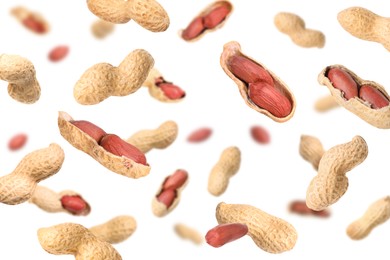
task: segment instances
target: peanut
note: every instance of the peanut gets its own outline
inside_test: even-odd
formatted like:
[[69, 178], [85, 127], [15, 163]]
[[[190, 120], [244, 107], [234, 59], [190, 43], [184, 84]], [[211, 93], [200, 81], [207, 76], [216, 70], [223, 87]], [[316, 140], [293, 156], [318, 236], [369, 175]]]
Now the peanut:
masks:
[[355, 221], [350, 224], [347, 228], [346, 232], [349, 237], [354, 240], [360, 240], [368, 236], [374, 228], [383, 223], [387, 221], [390, 217], [390, 196], [385, 197], [380, 199], [371, 204], [366, 211], [362, 217]]
[[317, 100], [314, 105], [314, 109], [318, 112], [326, 112], [332, 109], [340, 106], [331, 95], [327, 95], [327, 96], [322, 97]]
[[89, 214], [91, 210], [90, 205], [77, 193], [73, 191], [68, 190], [57, 193], [46, 187], [38, 185], [35, 190], [32, 196], [29, 200], [29, 202], [34, 204], [43, 210], [47, 212], [53, 213], [60, 212], [66, 212], [78, 216], [85, 216]]
[[59, 45], [51, 50], [48, 55], [49, 60], [53, 62], [57, 62], [62, 60], [63, 59], [67, 56], [69, 51], [69, 47], [65, 45]]
[[319, 31], [310, 29], [306, 29], [304, 20], [300, 17], [292, 13], [282, 12], [276, 14], [274, 18], [274, 23], [278, 30], [283, 33], [288, 35], [295, 44], [301, 47], [307, 48], [316, 47], [320, 48], [324, 47], [325, 43], [325, 37], [323, 33]]
[[254, 141], [260, 144], [268, 144], [270, 141], [270, 135], [269, 133], [264, 127], [260, 126], [252, 126], [250, 129], [250, 133]]
[[365, 160], [368, 154], [368, 148], [364, 139], [359, 136], [355, 136], [350, 142], [334, 146], [324, 153], [319, 163], [317, 176], [314, 177], [310, 183], [306, 193], [306, 203], [309, 208], [318, 211], [322, 210], [338, 201], [345, 193], [348, 187], [348, 179], [345, 174]]
[[17, 55], [0, 54], [0, 79], [8, 82], [8, 92], [11, 97], [16, 100], [23, 103], [27, 104], [31, 104], [36, 102], [40, 97], [41, 89], [39, 84], [36, 78], [36, 72], [33, 64], [27, 59]]
[[357, 84], [354, 80], [349, 73], [342, 69], [336, 68], [332, 68], [328, 71], [327, 76], [335, 88], [339, 89], [341, 92], [343, 97], [347, 100], [358, 96], [358, 88]]
[[229, 224], [220, 224], [208, 231], [205, 237], [207, 243], [212, 246], [215, 247], [220, 247], [227, 243], [229, 243], [238, 239], [242, 237], [248, 233], [248, 227], [244, 224], [236, 223], [233, 223]]
[[174, 225], [174, 230], [178, 236], [179, 235], [181, 238], [186, 239], [187, 239], [198, 245], [202, 244], [203, 243], [203, 239], [200, 233], [196, 230], [182, 223], [178, 223]]
[[98, 143], [100, 143], [101, 139], [107, 134], [104, 130], [92, 123], [88, 121], [84, 120], [79, 120], [75, 121], [70, 121], [70, 123], [71, 123], [84, 132], [92, 138]]
[[50, 28], [48, 22], [39, 14], [31, 11], [26, 8], [19, 6], [11, 9], [11, 14], [17, 19], [28, 29], [33, 32], [37, 34], [45, 34], [49, 32]]
[[238, 147], [232, 146], [223, 150], [218, 161], [214, 166], [211, 171], [209, 175], [208, 184], [208, 190], [211, 194], [215, 196], [219, 196], [225, 192], [227, 188], [229, 183], [229, 179], [238, 172], [240, 166], [241, 160], [241, 153]]
[[[390, 97], [383, 86], [375, 82], [364, 80], [359, 77], [353, 72], [347, 68], [341, 65], [331, 65], [323, 69], [318, 76], [318, 81], [321, 85], [325, 85], [329, 90], [332, 96], [336, 102], [368, 123], [378, 128], [385, 129], [390, 128]], [[339, 75], [336, 77], [339, 82], [337, 88], [337, 84], [333, 84], [329, 76], [331, 71], [336, 71]], [[346, 96], [348, 92], [351, 97], [348, 101], [343, 94], [343, 91]], [[344, 87], [339, 87], [344, 85]]]
[[15, 135], [9, 140], [8, 145], [9, 150], [14, 151], [18, 150], [22, 148], [23, 148], [27, 141], [28, 137], [25, 133], [20, 133], [16, 135]]
[[212, 129], [207, 127], [204, 127], [197, 129], [190, 134], [187, 138], [187, 141], [191, 143], [197, 143], [205, 141], [210, 137], [212, 133]]
[[39, 242], [42, 248], [50, 254], [61, 255], [74, 255], [76, 260], [84, 260], [88, 259], [101, 260], [121, 260], [122, 258], [112, 245], [107, 242], [99, 240], [95, 235], [82, 225], [73, 223], [65, 223], [57, 225], [38, 229], [37, 234]]
[[325, 210], [317, 211], [311, 209], [307, 207], [306, 202], [301, 200], [294, 200], [296, 201], [292, 201], [289, 205], [289, 211], [300, 215], [307, 215], [316, 216], [324, 218], [326, 218], [330, 216], [330, 211], [326, 209]]
[[73, 95], [77, 102], [83, 105], [93, 105], [101, 102], [111, 96], [126, 96], [137, 91], [145, 80], [154, 64], [154, 60], [150, 54], [146, 51], [141, 49], [137, 49], [127, 55], [125, 59], [120, 63], [118, 67], [115, 67], [107, 63], [100, 63], [96, 64], [87, 70], [76, 83], [73, 90]]
[[156, 194], [152, 201], [152, 211], [154, 215], [158, 217], [162, 217], [166, 215], [172, 211], [178, 204], [180, 200], [182, 190], [184, 189], [188, 182], [188, 172], [182, 169], [178, 169], [170, 176], [166, 177], [159, 190]]
[[316, 137], [307, 135], [301, 135], [299, 147], [299, 152], [302, 157], [307, 161], [311, 163], [314, 169], [317, 170], [321, 159], [325, 151], [320, 140]]
[[217, 0], [212, 3], [203, 9], [203, 11], [195, 17], [185, 29], [180, 32], [182, 39], [189, 41], [194, 41], [198, 40], [208, 32], [216, 30], [220, 28], [224, 25], [228, 18], [231, 14], [233, 10], [233, 6], [230, 1]]
[[148, 87], [149, 94], [154, 98], [162, 102], [171, 103], [178, 102], [184, 99], [185, 93], [179, 86], [175, 85], [171, 82], [166, 81], [160, 72], [156, 68], [152, 68], [149, 73], [147, 78], [143, 84], [144, 86]]
[[[285, 83], [281, 81], [278, 77], [263, 65], [242, 53], [240, 43], [233, 41], [225, 44], [220, 59], [221, 66], [225, 72], [237, 85], [240, 93], [246, 104], [252, 109], [269, 117], [276, 122], [284, 122], [290, 119], [294, 114], [296, 105], [295, 98], [288, 88]], [[242, 78], [249, 81], [247, 82], [242, 80]]]
[[152, 130], [141, 130], [135, 133], [125, 141], [133, 145], [137, 148], [143, 153], [147, 153], [154, 148], [159, 149], [164, 149], [171, 145], [176, 139], [178, 134], [178, 126], [175, 122], [170, 120], [163, 123], [157, 128]]
[[134, 0], [130, 1], [116, 0], [87, 0], [87, 4], [89, 9], [93, 14], [106, 21], [117, 24], [121, 24], [126, 23], [132, 19], [141, 26], [146, 29], [153, 32], [164, 32], [169, 26], [169, 16], [161, 5], [154, 0]]
[[245, 224], [248, 228], [248, 234], [259, 248], [270, 253], [281, 253], [292, 249], [295, 245], [297, 238], [297, 233], [294, 227], [287, 222], [252, 206], [243, 204], [227, 204], [222, 202], [217, 205], [216, 212], [216, 218], [219, 224], [238, 223]]
[[94, 235], [101, 241], [105, 241], [111, 244], [114, 244], [122, 242], [127, 239], [135, 232], [137, 225], [136, 220], [132, 216], [122, 215], [123, 216], [118, 216], [110, 220], [105, 223], [91, 227], [89, 231]]
[[32, 197], [38, 183], [43, 180], [57, 173], [61, 168], [64, 158], [64, 152], [58, 144], [52, 143], [46, 148], [36, 150], [24, 156], [15, 169], [10, 174], [0, 177], [0, 202], [11, 205], [14, 205], [22, 203], [28, 200]]
[[[116, 138], [113, 140], [112, 136], [103, 144], [110, 150], [108, 151], [100, 145], [104, 136], [97, 143], [96, 139], [99, 139], [102, 135], [99, 133], [104, 133], [104, 131], [92, 124], [92, 125], [87, 121], [83, 121], [81, 128], [73, 124], [75, 121], [70, 115], [65, 112], [60, 111], [58, 118], [58, 126], [61, 134], [73, 147], [86, 153], [108, 169], [114, 172], [130, 178], [139, 178], [148, 175], [150, 171], [150, 166], [146, 164], [146, 160], [140, 151], [130, 144], [125, 144], [123, 140]], [[88, 131], [99, 134], [93, 138], [88, 133]], [[119, 156], [111, 152], [116, 150], [121, 154], [126, 154], [123, 156]], [[127, 156], [133, 156], [135, 160], [140, 160], [137, 162]]]
[[99, 19], [96, 20], [96, 21], [92, 23], [91, 27], [91, 31], [94, 37], [98, 39], [102, 39], [106, 37], [114, 31], [115, 25], [116, 24]]
[[337, 17], [338, 21], [345, 31], [358, 38], [363, 40], [377, 42], [381, 44], [390, 52], [390, 30], [389, 28], [390, 22], [389, 18], [380, 16], [367, 9], [360, 7], [350, 7], [338, 13]]

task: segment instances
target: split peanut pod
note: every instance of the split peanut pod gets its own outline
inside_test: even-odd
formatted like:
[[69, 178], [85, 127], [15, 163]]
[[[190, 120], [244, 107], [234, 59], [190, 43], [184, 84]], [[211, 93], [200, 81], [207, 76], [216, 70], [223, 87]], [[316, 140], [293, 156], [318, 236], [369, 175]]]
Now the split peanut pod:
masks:
[[186, 225], [181, 223], [178, 223], [174, 225], [174, 230], [178, 236], [179, 236], [184, 239], [187, 239], [198, 245], [202, 244], [203, 242], [203, 238], [201, 234], [196, 230]]
[[354, 240], [359, 240], [364, 238], [368, 236], [374, 228], [383, 223], [387, 221], [390, 217], [390, 196], [385, 197], [380, 199], [371, 204], [367, 210], [362, 217], [350, 224], [347, 228], [346, 232], [349, 237]]
[[272, 253], [281, 253], [290, 250], [295, 246], [297, 238], [297, 233], [294, 227], [286, 221], [271, 215], [261, 210], [249, 205], [241, 204], [227, 204], [222, 202], [218, 204], [216, 211], [216, 218], [219, 224], [236, 223], [245, 224], [248, 228], [248, 234], [253, 240], [258, 247], [267, 252]]
[[144, 86], [148, 87], [149, 93], [152, 97], [162, 102], [171, 103], [175, 103], [183, 100], [185, 96], [185, 92], [179, 87], [175, 85], [170, 82], [166, 81], [162, 75], [157, 69], [153, 68], [150, 72], [146, 80], [143, 84]]
[[166, 215], [172, 211], [178, 204], [180, 200], [182, 190], [184, 189], [188, 182], [188, 174], [186, 170], [178, 169], [171, 175], [165, 178], [164, 182], [161, 185], [158, 191], [152, 201], [152, 211], [154, 215], [158, 217], [162, 217]]
[[83, 105], [93, 105], [101, 102], [111, 96], [127, 96], [137, 91], [142, 86], [154, 64], [154, 59], [146, 50], [138, 49], [129, 53], [117, 68], [107, 63], [99, 63], [86, 70], [84, 73], [74, 86], [73, 95], [77, 102]]
[[212, 32], [223, 27], [229, 17], [233, 11], [233, 6], [230, 1], [222, 0], [217, 0], [210, 4], [199, 13], [190, 23], [185, 29], [178, 32], [183, 40], [191, 42], [196, 41], [203, 37], [207, 33]]
[[342, 28], [352, 35], [360, 39], [370, 41], [377, 42], [381, 44], [390, 52], [390, 18], [380, 16], [367, 9], [360, 7], [351, 7], [342, 11], [338, 14], [337, 18]]
[[318, 77], [318, 82], [322, 85], [327, 86], [331, 94], [337, 103], [356, 115], [368, 123], [378, 128], [385, 129], [390, 128], [390, 97], [383, 86], [375, 82], [364, 80], [359, 77], [353, 72], [347, 68], [341, 65], [331, 65], [322, 70]]
[[332, 148], [325, 152], [320, 161], [318, 168], [318, 173], [311, 181], [307, 190], [306, 197], [306, 203], [309, 208], [318, 211], [322, 210], [338, 201], [345, 193], [348, 187], [348, 179], [345, 174], [354, 168], [365, 160], [368, 154], [368, 148], [364, 139], [359, 136], [355, 136], [350, 142], [334, 146]]
[[175, 141], [178, 134], [178, 125], [173, 121], [166, 121], [157, 128], [152, 130], [147, 130], [149, 129], [139, 131], [134, 134], [125, 141], [133, 145], [138, 148], [141, 152], [146, 153], [154, 148], [159, 149], [164, 149], [171, 145]]
[[211, 194], [215, 196], [219, 196], [225, 192], [227, 188], [229, 183], [229, 179], [238, 172], [241, 162], [241, 153], [238, 147], [233, 146], [225, 149], [222, 153], [218, 161], [214, 166], [211, 171], [209, 175], [208, 184], [208, 190]]
[[51, 254], [58, 255], [74, 255], [76, 260], [85, 260], [89, 259], [100, 260], [121, 260], [122, 258], [120, 255], [110, 243], [100, 240], [94, 235], [88, 229], [81, 225], [73, 223], [65, 223], [45, 228], [40, 228], [37, 232], [39, 242], [44, 250]]
[[69, 190], [60, 192], [58, 193], [44, 186], [38, 185], [29, 201], [29, 202], [34, 204], [43, 210], [47, 212], [53, 213], [60, 212], [66, 212], [78, 216], [85, 216], [89, 214], [91, 210], [90, 206], [78, 193]]
[[89, 231], [94, 235], [101, 241], [105, 241], [111, 244], [114, 244], [122, 242], [131, 236], [135, 232], [137, 225], [136, 221], [133, 217], [125, 215], [121, 215], [123, 216], [118, 216], [110, 220], [105, 223], [91, 227]]
[[49, 24], [43, 16], [35, 12], [33, 12], [21, 6], [19, 6], [11, 9], [11, 14], [21, 23], [28, 29], [33, 32], [37, 34], [44, 34], [48, 33], [50, 29]]
[[340, 106], [335, 100], [332, 95], [329, 95], [322, 97], [317, 100], [314, 105], [314, 109], [318, 112], [326, 112], [334, 108], [336, 108]]
[[87, 0], [87, 4], [89, 9], [93, 14], [106, 21], [117, 24], [121, 24], [126, 23], [132, 19], [145, 29], [154, 32], [162, 32], [168, 29], [170, 23], [169, 16], [161, 5], [154, 0], [133, 0], [129, 1], [117, 0]]
[[0, 202], [5, 204], [14, 205], [22, 203], [30, 199], [34, 192], [38, 183], [43, 180], [57, 173], [61, 169], [65, 156], [64, 152], [58, 144], [52, 143], [46, 148], [36, 150], [26, 155], [19, 163], [12, 173], [4, 176], [0, 177]]
[[[114, 172], [130, 178], [139, 178], [148, 175], [150, 171], [150, 167], [146, 162], [145, 156], [135, 147], [116, 136], [114, 138], [109, 138], [115, 135], [107, 134], [100, 128], [87, 121], [75, 121], [70, 115], [65, 112], [60, 111], [58, 118], [58, 125], [61, 135], [74, 147], [88, 154], [106, 168]], [[79, 122], [78, 126], [74, 125], [74, 122]], [[79, 127], [83, 129], [82, 131]]]
[[289, 120], [293, 115], [295, 111], [296, 103], [294, 96], [285, 83], [280, 80], [274, 73], [269, 70], [262, 64], [245, 55], [241, 51], [241, 47], [239, 43], [234, 41], [225, 44], [220, 59], [221, 66], [225, 72], [237, 85], [241, 95], [247, 105], [254, 110], [267, 116], [273, 120], [280, 123]]
[[91, 31], [94, 36], [98, 39], [102, 39], [104, 38], [113, 32], [115, 27], [115, 24], [99, 19], [98, 18], [91, 26]]
[[40, 98], [41, 90], [39, 83], [36, 78], [36, 72], [34, 66], [31, 61], [18, 55], [14, 55], [0, 54], [0, 79], [8, 82], [8, 92], [11, 97], [16, 100], [23, 103], [27, 104], [31, 104], [36, 102]]
[[318, 167], [321, 159], [325, 151], [320, 140], [317, 138], [313, 136], [305, 135], [301, 135], [299, 147], [299, 152], [302, 157], [307, 161], [311, 163], [314, 169], [318, 170]]

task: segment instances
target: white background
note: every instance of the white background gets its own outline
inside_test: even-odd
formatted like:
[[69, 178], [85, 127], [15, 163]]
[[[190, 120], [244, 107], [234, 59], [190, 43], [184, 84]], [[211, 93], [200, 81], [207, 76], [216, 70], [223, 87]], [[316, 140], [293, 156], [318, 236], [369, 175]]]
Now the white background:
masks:
[[[166, 32], [152, 33], [133, 22], [116, 26], [115, 32], [103, 40], [94, 39], [89, 27], [96, 18], [88, 9], [85, 1], [46, 1], [30, 0], [20, 1], [0, 0], [0, 53], [17, 54], [32, 60], [43, 92], [39, 101], [31, 105], [21, 104], [7, 95], [7, 82], [1, 82], [0, 107], [2, 122], [0, 144], [0, 162], [2, 175], [9, 174], [26, 154], [55, 142], [65, 150], [65, 160], [61, 170], [55, 175], [40, 183], [56, 191], [72, 189], [82, 194], [93, 208], [89, 216], [78, 217], [63, 213], [49, 214], [28, 203], [12, 206], [0, 204], [0, 259], [73, 259], [73, 256], [56, 256], [46, 253], [39, 244], [36, 233], [39, 228], [66, 222], [76, 222], [88, 227], [102, 223], [118, 215], [127, 214], [137, 219], [137, 229], [131, 238], [120, 244], [114, 245], [124, 259], [149, 259], [157, 256], [161, 259], [220, 259], [224, 258], [269, 259], [350, 259], [359, 258], [389, 259], [390, 222], [376, 228], [365, 240], [351, 241], [344, 231], [351, 222], [360, 217], [371, 203], [390, 194], [388, 165], [390, 136], [389, 131], [375, 128], [342, 107], [325, 113], [316, 112], [313, 107], [316, 100], [330, 92], [317, 82], [317, 76], [322, 69], [331, 64], [342, 64], [363, 78], [389, 86], [390, 54], [382, 45], [357, 39], [342, 29], [337, 20], [338, 12], [352, 6], [361, 6], [383, 16], [390, 16], [387, 1], [336, 1], [282, 0], [264, 1], [232, 0], [235, 9], [224, 27], [192, 43], [184, 42], [178, 34], [211, 0], [159, 0], [170, 16], [170, 26]], [[58, 111], [67, 111], [74, 119], [91, 121], [106, 131], [127, 138], [138, 130], [155, 128], [167, 120], [175, 120], [179, 126], [179, 134], [176, 141], [166, 150], [154, 150], [146, 154], [152, 169], [148, 176], [135, 180], [111, 172], [84, 153], [74, 148], [60, 135], [57, 124]], [[319, 137], [326, 149], [349, 141], [356, 135], [361, 135], [368, 143], [369, 153], [367, 159], [348, 174], [350, 186], [345, 195], [331, 207], [332, 215], [328, 220], [288, 213], [287, 204], [294, 199], [304, 199], [308, 184], [316, 172], [297, 152], [302, 133]], [[99, 62], [107, 62], [117, 66], [128, 53], [138, 48], [146, 49], [154, 57], [156, 66], [167, 79], [182, 87], [188, 96], [182, 102], [171, 104], [162, 103], [152, 98], [145, 87], [127, 97], [111, 97], [97, 105], [87, 106], [78, 104], [73, 97], [73, 86], [86, 69]], [[196, 229], [203, 235], [217, 224], [215, 217], [216, 204], [221, 202], [249, 204], [288, 221], [296, 228], [298, 235], [296, 246], [289, 252], [274, 255], [260, 250], [248, 236], [219, 248], [214, 248], [205, 243], [201, 247], [180, 238], [173, 232], [173, 225], [179, 221]], [[278, 123], [246, 106], [235, 84], [221, 69], [219, 59], [224, 44], [232, 40], [240, 42], [243, 52], [264, 64], [284, 81], [295, 95], [297, 105], [294, 117], [288, 122]], [[324, 48], [305, 49], [293, 44], [289, 37], [279, 32], [273, 24], [274, 15], [282, 11], [297, 13], [305, 20], [307, 27], [322, 31], [327, 36]], [[164, 218], [157, 218], [151, 212], [151, 201], [163, 179], [179, 168], [186, 169], [191, 177], [177, 208]], [[208, 175], [223, 149], [233, 145], [238, 146], [242, 153], [241, 169], [232, 179], [226, 192], [217, 198], [207, 192]], [[47, 35], [37, 35], [25, 29], [10, 13], [10, 8], [21, 5], [42, 14], [50, 23], [51, 29]], [[207, 142], [195, 145], [187, 143], [186, 138], [192, 130], [205, 125], [215, 130]], [[271, 141], [270, 145], [259, 145], [250, 138], [249, 129], [255, 123], [270, 130]], [[47, 61], [47, 53], [58, 44], [70, 45], [68, 58], [56, 64]], [[10, 137], [19, 132], [26, 132], [30, 138], [24, 148], [16, 152], [8, 152], [7, 143]]]

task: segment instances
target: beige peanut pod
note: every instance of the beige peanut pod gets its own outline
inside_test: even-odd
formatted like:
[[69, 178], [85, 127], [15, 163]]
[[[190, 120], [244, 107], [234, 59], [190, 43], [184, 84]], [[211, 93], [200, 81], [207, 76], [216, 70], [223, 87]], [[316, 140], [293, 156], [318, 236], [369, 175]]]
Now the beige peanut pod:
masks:
[[348, 187], [348, 179], [345, 174], [354, 168], [365, 160], [368, 154], [368, 148], [364, 139], [359, 136], [355, 136], [351, 141], [343, 144], [337, 145], [325, 152], [320, 161], [318, 169], [318, 174], [314, 177], [310, 183], [306, 193], [306, 203], [309, 208], [318, 211], [322, 210], [338, 201], [345, 193]]
[[284, 12], [279, 12], [281, 13], [276, 14], [274, 18], [274, 23], [278, 30], [283, 33], [288, 35], [295, 44], [302, 47], [307, 48], [316, 47], [320, 48], [324, 47], [325, 43], [325, 37], [323, 33], [317, 30], [308, 29], [306, 28], [304, 20], [296, 14]]
[[113, 32], [115, 27], [115, 24], [99, 19], [92, 23], [91, 27], [91, 31], [94, 36], [98, 39], [102, 39]]
[[132, 19], [144, 28], [153, 32], [162, 32], [168, 29], [170, 23], [168, 14], [160, 4], [154, 0], [134, 0], [130, 1], [116, 0], [87, 0], [87, 4], [90, 11], [100, 18], [111, 23], [120, 24], [126, 23]]
[[177, 235], [184, 239], [187, 239], [198, 245], [202, 244], [204, 240], [203, 241], [203, 236], [196, 230], [193, 228], [186, 225], [182, 223], [178, 223], [174, 225], [174, 231], [175, 231]]
[[125, 141], [133, 145], [137, 148], [142, 152], [145, 153], [149, 152], [152, 148], [160, 149], [164, 149], [171, 145], [176, 139], [178, 134], [178, 126], [176, 122], [170, 120], [161, 124], [158, 128], [151, 130], [147, 129], [139, 131], [135, 133]]
[[138, 178], [143, 177], [149, 174], [150, 170], [150, 166], [144, 165], [136, 162], [124, 156], [117, 156], [107, 151], [101, 146], [90, 136], [71, 123], [70, 123], [73, 119], [70, 115], [65, 112], [60, 111], [58, 118], [58, 126], [61, 134], [71, 145], [80, 150], [88, 154], [102, 165], [108, 169], [114, 172], [130, 178]]
[[91, 227], [89, 231], [96, 236], [99, 240], [107, 242], [111, 244], [114, 244], [122, 242], [131, 236], [135, 232], [137, 225], [136, 220], [132, 216], [122, 215], [123, 216], [118, 216], [110, 220], [105, 223]]
[[17, 55], [0, 54], [0, 79], [8, 82], [8, 92], [11, 97], [16, 100], [23, 103], [27, 104], [31, 104], [36, 102], [40, 98], [41, 90], [40, 86], [36, 78], [36, 72], [34, 66], [31, 61], [27, 59]]
[[122, 258], [112, 245], [107, 242], [100, 240], [95, 236], [86, 228], [80, 224], [70, 223], [61, 224], [45, 228], [40, 228], [37, 232], [39, 242], [44, 250], [51, 254], [60, 255], [74, 255], [76, 260], [88, 260], [92, 259], [97, 260], [121, 260]]
[[335, 100], [332, 95], [328, 95], [317, 99], [317, 100], [314, 105], [314, 109], [318, 112], [326, 112], [334, 108], [336, 108], [340, 106]]
[[227, 204], [222, 202], [217, 205], [216, 212], [216, 218], [219, 224], [236, 223], [246, 224], [248, 228], [248, 234], [259, 248], [270, 253], [281, 253], [290, 250], [295, 246], [297, 238], [297, 233], [294, 227], [289, 223], [284, 220], [269, 214], [257, 208], [250, 205], [240, 204]]
[[98, 63], [87, 70], [76, 83], [73, 90], [73, 95], [77, 102], [83, 105], [93, 105], [101, 102], [111, 96], [127, 96], [137, 91], [142, 86], [154, 64], [154, 59], [146, 50], [138, 49], [129, 53], [117, 68], [107, 63]]
[[0, 177], [0, 202], [11, 205], [20, 204], [30, 199], [33, 194], [36, 187], [39, 182], [57, 173], [61, 168], [65, 157], [64, 152], [58, 144], [52, 143], [47, 147], [36, 150], [26, 155], [19, 163], [12, 173], [4, 176]]
[[[225, 44], [220, 58], [220, 62], [221, 66], [226, 74], [237, 84], [240, 94], [248, 106], [256, 111], [265, 115], [275, 121], [280, 123], [285, 122], [292, 118], [294, 114], [296, 106], [295, 98], [293, 94], [285, 83], [271, 71], [267, 67], [241, 52], [241, 45], [237, 42], [233, 41]], [[249, 94], [248, 87], [243, 81], [238, 78], [229, 70], [228, 65], [228, 60], [235, 55], [244, 57], [258, 65], [268, 72], [272, 78], [274, 82], [274, 88], [286, 98], [287, 98], [291, 106], [291, 110], [287, 116], [281, 117], [274, 116], [271, 112], [265, 109], [260, 107], [253, 102], [250, 98]]]
[[325, 151], [320, 140], [317, 138], [313, 136], [305, 135], [301, 135], [299, 147], [299, 152], [302, 157], [307, 161], [311, 163], [314, 169], [318, 170], [319, 163]]
[[318, 77], [318, 82], [322, 85], [327, 86], [332, 96], [337, 103], [345, 108], [365, 121], [370, 124], [378, 128], [385, 129], [390, 128], [390, 105], [383, 107], [379, 109], [374, 109], [369, 106], [366, 102], [357, 96], [348, 100], [343, 97], [343, 93], [339, 89], [335, 88], [330, 80], [327, 76], [328, 71], [333, 68], [337, 68], [342, 70], [348, 73], [356, 83], [360, 86], [364, 85], [368, 85], [382, 93], [389, 101], [390, 97], [383, 86], [375, 82], [362, 79], [349, 69], [342, 65], [330, 65], [323, 69], [320, 73]]
[[218, 161], [214, 166], [211, 171], [209, 175], [208, 184], [208, 190], [211, 194], [215, 196], [219, 196], [225, 192], [227, 188], [229, 183], [229, 179], [238, 172], [241, 162], [241, 153], [238, 147], [233, 146], [225, 149], [222, 153]]
[[349, 237], [354, 240], [359, 240], [364, 238], [368, 236], [374, 228], [383, 223], [387, 221], [390, 217], [390, 196], [385, 197], [380, 199], [371, 204], [362, 217], [355, 221], [350, 224], [347, 228], [346, 232]]

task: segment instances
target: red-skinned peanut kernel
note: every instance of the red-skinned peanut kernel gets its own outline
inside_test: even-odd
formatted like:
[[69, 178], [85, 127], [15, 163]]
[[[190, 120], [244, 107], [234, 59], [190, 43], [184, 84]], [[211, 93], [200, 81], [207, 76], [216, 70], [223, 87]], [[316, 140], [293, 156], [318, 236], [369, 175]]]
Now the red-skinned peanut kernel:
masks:
[[36, 19], [35, 18], [35, 17], [31, 15], [27, 17], [22, 21], [22, 23], [23, 25], [32, 31], [39, 34], [43, 34], [47, 32], [44, 24]]
[[53, 62], [57, 62], [60, 61], [66, 57], [69, 51], [69, 47], [64, 45], [61, 45], [54, 48], [50, 51], [48, 55], [48, 59]]
[[91, 209], [89, 205], [81, 196], [77, 195], [63, 195], [61, 199], [61, 203], [63, 208], [71, 213], [71, 214], [76, 215], [87, 215], [89, 214]]
[[247, 225], [239, 223], [229, 223], [227, 224], [223, 224], [219, 225], [208, 231], [205, 237], [207, 243], [212, 246], [217, 248], [222, 246], [226, 244], [227, 243], [234, 241], [242, 237], [248, 233], [248, 229]]
[[185, 183], [188, 178], [188, 174], [187, 171], [181, 169], [177, 170], [176, 169], [175, 173], [165, 179], [162, 190], [166, 190], [170, 189], [175, 190], [179, 188]]
[[179, 87], [171, 83], [162, 83], [158, 85], [164, 93], [165, 96], [172, 100], [175, 100], [180, 99], [185, 97], [185, 92]]
[[198, 129], [193, 132], [188, 136], [187, 141], [193, 143], [198, 143], [206, 140], [210, 137], [212, 133], [212, 129], [210, 128], [204, 127]]
[[28, 138], [26, 134], [22, 133], [21, 133], [14, 136], [10, 139], [8, 143], [8, 147], [11, 151], [15, 151], [21, 149], [26, 143]]
[[166, 205], [167, 208], [169, 208], [172, 204], [174, 200], [176, 197], [176, 191], [171, 189], [167, 189], [169, 190], [164, 190], [157, 196], [157, 200], [162, 203]]
[[94, 124], [88, 121], [84, 120], [80, 120], [76, 121], [70, 121], [70, 123], [71, 123], [87, 134], [97, 142], [99, 143], [103, 136], [106, 135], [106, 132], [102, 129]]
[[377, 89], [369, 85], [362, 85], [360, 88], [359, 93], [359, 97], [370, 104], [372, 108], [377, 109], [388, 106], [389, 105], [389, 101], [384, 95], [384, 94]]
[[349, 73], [342, 69], [336, 68], [332, 68], [328, 71], [327, 76], [331, 82], [334, 88], [336, 88], [343, 92], [343, 97], [347, 100], [358, 96], [358, 85]]
[[251, 135], [254, 140], [258, 143], [263, 144], [268, 144], [270, 141], [270, 137], [269, 133], [264, 127], [258, 126], [252, 126], [250, 130]]
[[203, 23], [204, 23], [204, 27], [208, 29], [212, 29], [214, 28], [222, 22], [231, 11], [231, 10], [228, 6], [224, 5], [220, 5], [222, 6], [217, 7], [212, 10], [206, 15], [204, 16]]
[[203, 18], [201, 17], [197, 17], [190, 23], [186, 29], [182, 31], [182, 35], [181, 35], [184, 40], [191, 40], [195, 38], [201, 34], [205, 28], [204, 27], [203, 22]]

